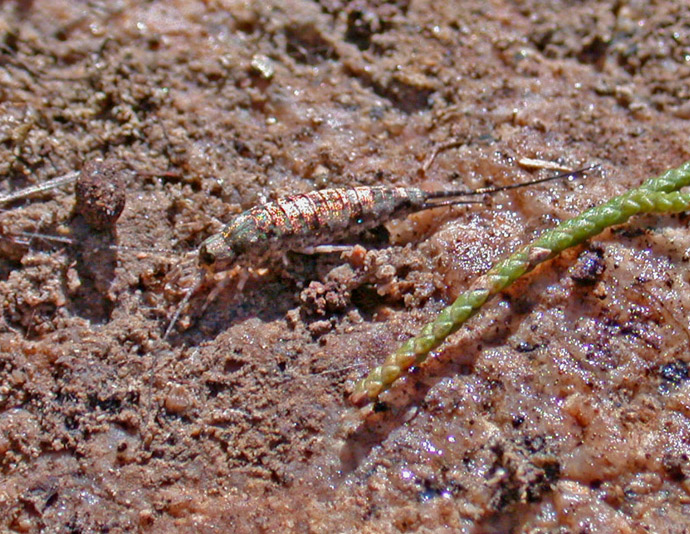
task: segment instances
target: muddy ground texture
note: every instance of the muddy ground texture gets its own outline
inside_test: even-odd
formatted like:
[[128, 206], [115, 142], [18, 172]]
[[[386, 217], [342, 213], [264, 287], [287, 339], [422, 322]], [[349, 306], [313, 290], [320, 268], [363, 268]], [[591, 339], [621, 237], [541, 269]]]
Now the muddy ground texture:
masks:
[[[86, 222], [71, 185], [1, 206], [0, 219], [0, 530], [26, 532], [687, 532], [690, 527], [689, 234], [686, 215], [639, 217], [546, 264], [495, 300], [449, 341], [435, 357], [386, 396], [366, 421], [346, 401], [354, 383], [500, 258], [545, 228], [690, 158], [690, 11], [684, 1], [489, 2], [267, 1], [70, 2], [59, 0], [10, 0], [0, 3], [0, 195], [45, 182], [105, 157], [119, 161], [112, 203], [124, 192], [126, 204], [118, 222], [97, 230]], [[289, 263], [253, 273], [240, 293], [234, 280], [207, 284], [192, 298], [167, 340], [162, 337], [194, 273], [194, 250], [234, 214], [264, 200], [323, 187], [400, 184], [439, 188], [503, 185], [549, 175], [520, 163], [526, 157], [574, 167], [599, 163], [601, 170], [585, 178], [499, 194], [483, 205], [426, 212], [352, 241], [362, 246], [346, 256], [287, 254]], [[455, 141], [424, 170], [433, 148]]]

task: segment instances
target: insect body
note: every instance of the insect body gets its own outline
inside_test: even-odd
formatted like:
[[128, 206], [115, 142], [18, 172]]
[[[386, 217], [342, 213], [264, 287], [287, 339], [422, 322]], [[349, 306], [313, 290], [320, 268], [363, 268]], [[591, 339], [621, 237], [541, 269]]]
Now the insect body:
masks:
[[417, 188], [391, 187], [354, 187], [323, 190], [288, 196], [278, 200], [254, 207], [234, 217], [222, 231], [208, 238], [200, 247], [199, 260], [202, 265], [213, 270], [221, 270], [237, 264], [246, 264], [282, 251], [291, 250], [310, 251], [317, 245], [331, 242], [345, 235], [363, 231], [379, 225], [384, 221], [435, 206], [431, 201], [436, 198], [459, 195], [445, 192], [429, 193]]
[[219, 271], [235, 265], [255, 265], [265, 258], [288, 250], [311, 252], [324, 243], [331, 243], [348, 234], [359, 233], [388, 221], [414, 212], [441, 206], [476, 203], [481, 201], [457, 198], [478, 195], [483, 195], [549, 181], [579, 173], [587, 169], [536, 180], [502, 187], [491, 187], [468, 191], [448, 191], [428, 192], [418, 188], [396, 187], [358, 187], [329, 189], [288, 196], [281, 199], [254, 207], [234, 217], [222, 231], [205, 240], [199, 248], [199, 264], [211, 271]]
[[[198, 252], [198, 261], [202, 273], [210, 274], [235, 267], [254, 267], [273, 257], [292, 251], [309, 253], [341, 250], [346, 247], [330, 245], [345, 236], [360, 233], [394, 219], [421, 210], [452, 205], [481, 203], [466, 197], [489, 194], [577, 175], [593, 167], [522, 183], [499, 187], [489, 187], [473, 190], [461, 190], [430, 192], [417, 188], [377, 186], [327, 189], [288, 196], [278, 200], [256, 206], [235, 216], [222, 231], [207, 238], [201, 245]], [[164, 335], [164, 340], [170, 334], [183, 308], [205, 279], [203, 274], [185, 294]], [[238, 287], [242, 287], [246, 278], [241, 278]], [[209, 297], [209, 302], [219, 289], [217, 288]]]

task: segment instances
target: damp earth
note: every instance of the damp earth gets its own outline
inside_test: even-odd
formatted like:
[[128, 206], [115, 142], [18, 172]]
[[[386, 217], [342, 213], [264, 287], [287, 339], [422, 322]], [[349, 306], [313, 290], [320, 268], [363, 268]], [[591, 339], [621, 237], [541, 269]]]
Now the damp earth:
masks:
[[[109, 161], [79, 209], [72, 184], [3, 204], [0, 218], [0, 528], [4, 532], [245, 532], [384, 533], [417, 532], [643, 532], [678, 533], [690, 530], [690, 268], [688, 216], [641, 216], [549, 261], [492, 301], [421, 367], [383, 396], [365, 419], [347, 401], [355, 382], [497, 261], [544, 229], [690, 158], [690, 10], [681, 0], [548, 2], [469, 1], [152, 1], [10, 0], [0, 3], [0, 196]], [[163, 336], [187, 289], [196, 247], [233, 215], [261, 202], [296, 192], [353, 185], [410, 185], [432, 189], [498, 186], [548, 176], [550, 165], [572, 168], [600, 164], [600, 170], [582, 178], [500, 193], [480, 204], [422, 212], [353, 239], [350, 252], [309, 256], [287, 251], [282, 265], [255, 266], [240, 292], [234, 277], [203, 284], [186, 305], [169, 336]]]

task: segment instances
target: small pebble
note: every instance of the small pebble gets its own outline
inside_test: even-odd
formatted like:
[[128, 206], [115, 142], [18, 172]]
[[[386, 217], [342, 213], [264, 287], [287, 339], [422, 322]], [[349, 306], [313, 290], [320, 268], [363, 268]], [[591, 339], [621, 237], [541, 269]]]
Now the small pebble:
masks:
[[594, 284], [603, 272], [605, 271], [606, 265], [601, 253], [597, 251], [585, 250], [578, 258], [576, 264], [570, 268], [569, 273], [572, 279], [576, 282], [582, 285], [589, 285]]
[[325, 320], [319, 320], [313, 322], [309, 324], [307, 328], [311, 335], [315, 337], [319, 337], [329, 332], [333, 327], [331, 321]]
[[83, 166], [75, 187], [76, 204], [75, 212], [81, 214], [89, 225], [93, 228], [100, 231], [111, 230], [125, 207], [125, 191], [121, 176], [123, 165], [115, 159], [88, 161]]
[[192, 400], [189, 393], [185, 387], [181, 385], [175, 385], [170, 390], [166, 396], [165, 401], [165, 405], [166, 411], [172, 414], [180, 414], [185, 412], [190, 407]]
[[275, 72], [275, 67], [271, 59], [264, 55], [260, 54], [253, 55], [250, 65], [252, 70], [263, 78], [263, 79], [268, 80], [272, 78]]

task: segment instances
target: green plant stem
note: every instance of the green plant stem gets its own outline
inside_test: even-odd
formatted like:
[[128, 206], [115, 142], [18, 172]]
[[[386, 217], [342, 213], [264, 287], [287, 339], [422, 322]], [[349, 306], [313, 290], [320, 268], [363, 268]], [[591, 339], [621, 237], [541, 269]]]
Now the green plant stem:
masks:
[[521, 276], [563, 251], [580, 243], [598, 234], [608, 227], [626, 222], [633, 215], [644, 213], [675, 213], [690, 210], [690, 193], [684, 193], [677, 190], [690, 184], [690, 161], [677, 168], [670, 170], [658, 177], [646, 181], [640, 186], [614, 198], [601, 205], [593, 207], [545, 232], [534, 241], [498, 263], [476, 281], [449, 306], [442, 310], [435, 320], [423, 327], [417, 336], [408, 340], [385, 360], [384, 364], [373, 369], [368, 376], [357, 384], [351, 398], [352, 403], [359, 405], [376, 400], [381, 392], [387, 389], [412, 366], [421, 364], [432, 350], [436, 348], [450, 335], [456, 331], [474, 314], [478, 311], [491, 296], [505, 289]]

